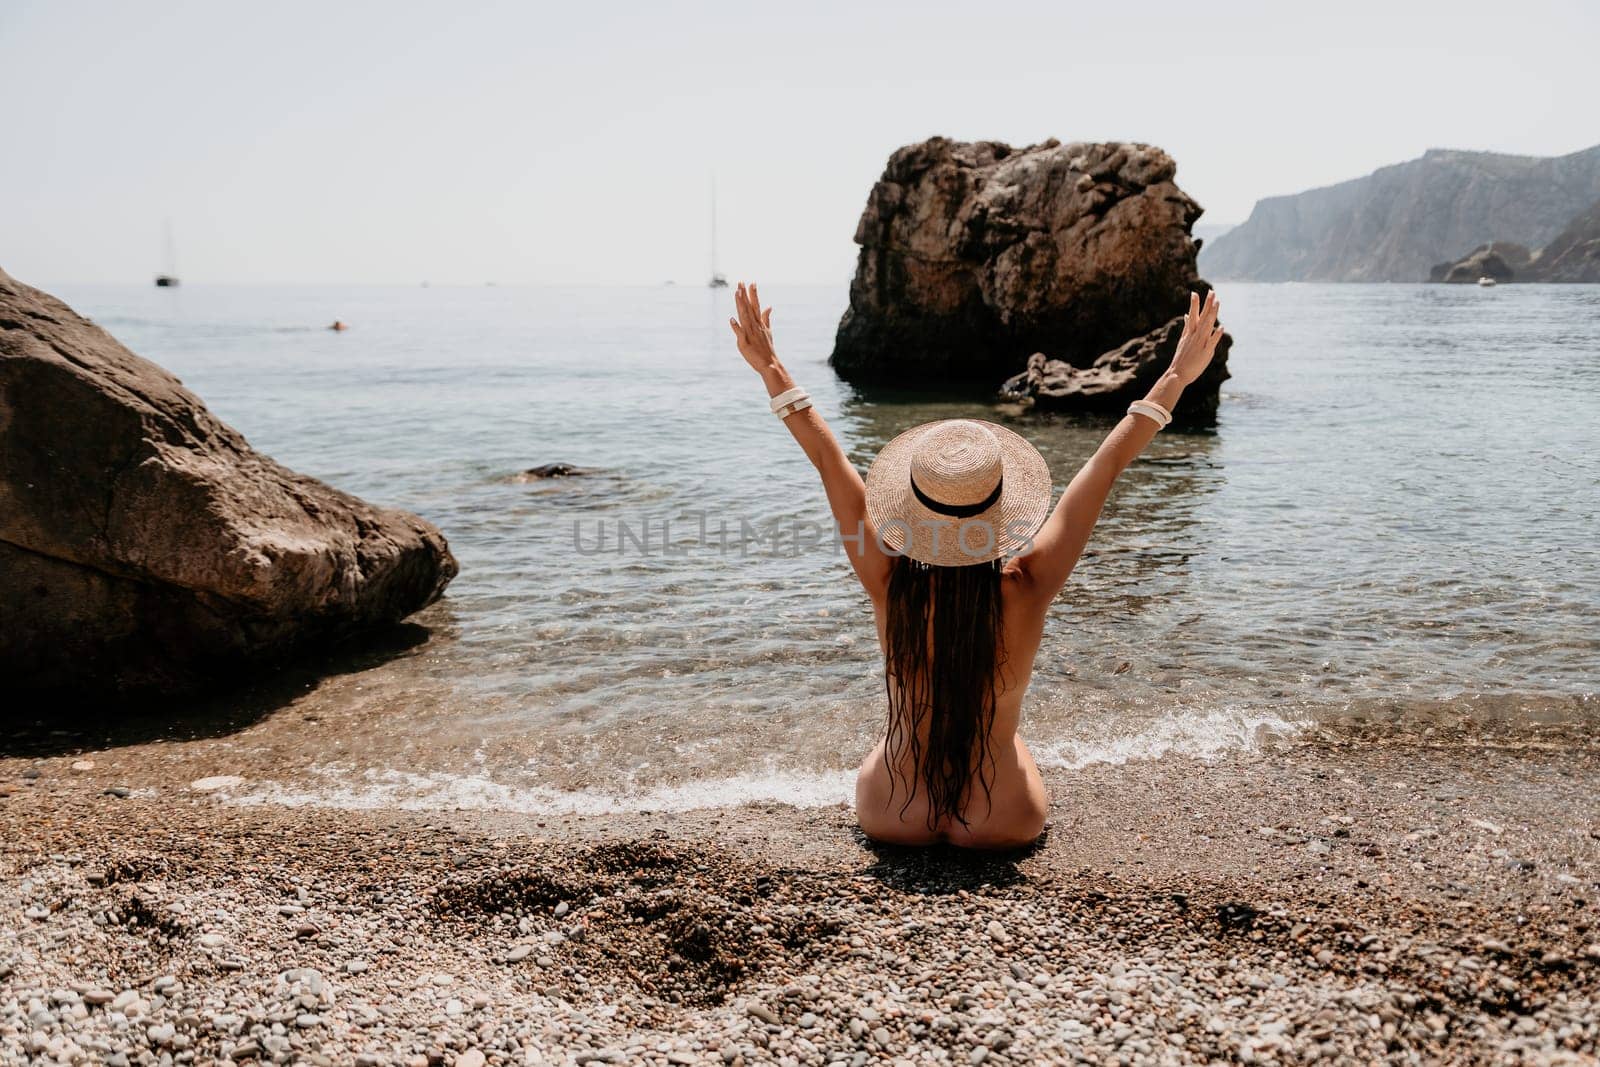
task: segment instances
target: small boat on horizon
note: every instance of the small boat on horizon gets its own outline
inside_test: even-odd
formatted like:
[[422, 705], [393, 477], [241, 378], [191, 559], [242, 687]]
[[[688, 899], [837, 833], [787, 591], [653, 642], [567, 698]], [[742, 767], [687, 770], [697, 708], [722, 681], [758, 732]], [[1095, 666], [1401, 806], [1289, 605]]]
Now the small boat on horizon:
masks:
[[728, 287], [727, 278], [718, 270], [717, 255], [717, 219], [716, 188], [715, 175], [711, 177], [710, 196], [710, 255], [711, 263], [708, 287], [714, 289]]
[[1492, 277], [1485, 275], [1478, 279], [1476, 284], [1481, 287], [1492, 287], [1498, 284], [1496, 280]]
[[180, 283], [177, 271], [175, 246], [170, 219], [164, 223], [163, 234], [163, 270], [155, 276], [154, 283], [156, 287], [167, 288], [178, 287]]

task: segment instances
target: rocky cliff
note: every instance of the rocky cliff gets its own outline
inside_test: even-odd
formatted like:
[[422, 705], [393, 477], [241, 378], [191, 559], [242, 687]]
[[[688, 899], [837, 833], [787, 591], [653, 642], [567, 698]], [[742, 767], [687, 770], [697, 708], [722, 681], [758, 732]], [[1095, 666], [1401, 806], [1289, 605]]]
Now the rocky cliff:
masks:
[[1597, 201], [1570, 221], [1566, 228], [1544, 247], [1528, 268], [1525, 281], [1578, 283], [1600, 283], [1600, 201]]
[[379, 508], [287, 469], [255, 451], [167, 371], [137, 356], [59, 301], [0, 272], [0, 665], [10, 689], [175, 692], [195, 688], [315, 645], [398, 620], [436, 599], [458, 568], [437, 529], [409, 513]]
[[854, 238], [862, 248], [831, 362], [841, 376], [853, 382], [909, 385], [972, 382], [992, 387], [1021, 370], [1034, 352], [1082, 367], [1107, 351], [1164, 325], [1187, 306], [1188, 293], [1207, 289], [1197, 275], [1192, 227], [1202, 209], [1174, 183], [1176, 164], [1163, 150], [1143, 144], [1049, 142], [1018, 149], [996, 142], [963, 143], [937, 138], [896, 150], [869, 197]]
[[1538, 249], [1554, 239], [1574, 216], [1600, 198], [1600, 145], [1567, 155], [1547, 158], [1433, 149], [1420, 158], [1381, 169], [1365, 177], [1306, 192], [1260, 200], [1246, 222], [1207, 245], [1199, 265], [1216, 279], [1270, 281], [1419, 281], [1429, 277], [1430, 268], [1489, 241], [1504, 241]]

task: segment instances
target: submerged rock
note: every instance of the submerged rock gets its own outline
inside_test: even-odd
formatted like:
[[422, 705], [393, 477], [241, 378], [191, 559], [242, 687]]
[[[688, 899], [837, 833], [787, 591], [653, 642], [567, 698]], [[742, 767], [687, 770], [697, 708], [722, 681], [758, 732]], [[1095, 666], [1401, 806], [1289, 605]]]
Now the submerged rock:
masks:
[[[1169, 365], [1182, 332], [1183, 320], [1181, 314], [1154, 330], [1099, 356], [1090, 366], [1080, 368], [1037, 352], [1030, 357], [1026, 369], [1003, 384], [1001, 395], [1012, 400], [1030, 400], [1038, 410], [1122, 414], [1130, 402], [1143, 397]], [[1215, 422], [1222, 382], [1228, 379], [1227, 358], [1232, 339], [1224, 333], [1209, 367], [1185, 392], [1173, 412], [1173, 428], [1207, 427]]]
[[1203, 210], [1174, 183], [1176, 163], [1159, 148], [1141, 144], [1048, 142], [1020, 149], [996, 142], [962, 143], [936, 138], [895, 151], [869, 198], [855, 237], [862, 250], [831, 360], [839, 375], [853, 382], [907, 385], [975, 382], [990, 387], [1023, 369], [1031, 353], [1083, 367], [1111, 348], [1161, 327], [1186, 309], [1190, 292], [1209, 289], [1198, 275], [1192, 226]]
[[167, 371], [137, 356], [58, 300], [0, 273], [0, 620], [0, 665], [12, 687], [55, 690], [186, 690], [311, 646], [401, 619], [438, 598], [458, 568], [440, 531], [412, 514], [376, 507], [285, 468], [254, 450]]
[[555, 462], [538, 466], [524, 470], [517, 477], [519, 481], [543, 480], [548, 479], [575, 476], [585, 473], [582, 469], [572, 464], [561, 462]]

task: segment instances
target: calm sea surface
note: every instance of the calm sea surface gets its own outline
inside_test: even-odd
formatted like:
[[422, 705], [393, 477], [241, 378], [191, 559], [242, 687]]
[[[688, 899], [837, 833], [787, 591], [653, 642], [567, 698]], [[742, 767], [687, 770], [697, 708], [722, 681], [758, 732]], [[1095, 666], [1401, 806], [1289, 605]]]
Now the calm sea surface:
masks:
[[[881, 677], [870, 612], [838, 551], [812, 543], [829, 512], [811, 467], [766, 408], [764, 391], [730, 344], [728, 294], [698, 289], [63, 287], [55, 291], [139, 353], [170, 368], [262, 452], [375, 502], [416, 510], [444, 530], [463, 568], [444, 601], [417, 617], [432, 639], [382, 665], [336, 677], [227, 740], [228, 767], [245, 777], [237, 798], [536, 810], [676, 807], [763, 798], [826, 803], [848, 796], [851, 769], [881, 729]], [[1225, 322], [1236, 338], [1217, 432], [1163, 435], [1119, 484], [1087, 555], [1053, 611], [1028, 702], [1023, 733], [1045, 764], [1223, 751], [1319, 720], [1354, 717], [1409, 727], [1455, 715], [1588, 721], [1600, 710], [1600, 287], [1224, 286]], [[772, 287], [779, 349], [861, 467], [899, 430], [936, 418], [971, 415], [1009, 424], [1040, 447], [1061, 487], [1108, 429], [1104, 421], [1034, 416], [996, 403], [863, 394], [837, 380], [825, 364], [845, 289]], [[553, 461], [589, 469], [584, 477], [526, 482], [517, 473]], [[320, 328], [337, 317], [353, 326], [341, 335]]]

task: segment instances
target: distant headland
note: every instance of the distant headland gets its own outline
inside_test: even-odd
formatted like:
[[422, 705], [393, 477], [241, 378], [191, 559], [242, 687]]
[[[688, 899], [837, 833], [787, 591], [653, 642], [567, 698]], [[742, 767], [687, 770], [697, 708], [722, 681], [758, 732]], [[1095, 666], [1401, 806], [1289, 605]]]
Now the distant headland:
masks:
[[1411, 282], [1446, 279], [1454, 266], [1492, 244], [1528, 249], [1525, 265], [1496, 280], [1600, 282], [1600, 145], [1555, 158], [1440, 149], [1336, 185], [1259, 200], [1247, 221], [1205, 245], [1198, 266], [1216, 280], [1281, 281]]

